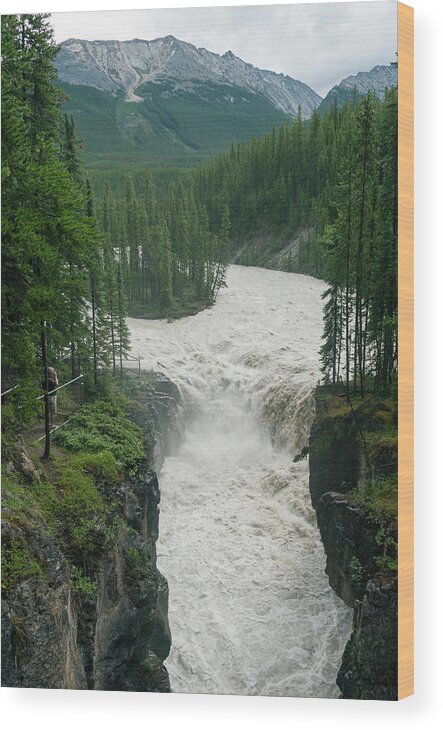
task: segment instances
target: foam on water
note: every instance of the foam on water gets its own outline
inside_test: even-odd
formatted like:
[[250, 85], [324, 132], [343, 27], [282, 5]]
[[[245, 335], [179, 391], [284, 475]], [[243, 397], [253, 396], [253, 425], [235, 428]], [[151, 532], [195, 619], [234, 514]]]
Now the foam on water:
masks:
[[333, 592], [325, 574], [325, 556], [308, 491], [308, 465], [306, 460], [293, 465], [292, 457], [306, 445], [314, 410], [312, 390], [319, 377], [318, 352], [321, 340], [323, 283], [309, 277], [255, 268], [232, 266], [228, 273], [228, 289], [222, 290], [215, 306], [193, 317], [171, 323], [129, 319], [134, 354], [141, 356], [144, 368], [162, 369], [182, 390], [187, 414], [187, 435], [179, 454], [167, 458], [160, 476], [161, 506], [158, 564], [170, 584], [170, 620], [173, 642], [167, 664], [174, 692], [337, 697], [335, 679], [351, 628], [351, 612]]

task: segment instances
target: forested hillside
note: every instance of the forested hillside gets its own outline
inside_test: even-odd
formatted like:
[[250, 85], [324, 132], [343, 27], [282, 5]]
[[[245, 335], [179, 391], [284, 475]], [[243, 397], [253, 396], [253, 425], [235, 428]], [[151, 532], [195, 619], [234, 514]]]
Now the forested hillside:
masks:
[[[374, 376], [377, 384], [389, 384], [395, 367], [397, 319], [397, 185], [396, 181], [397, 91], [393, 88], [380, 100], [369, 94], [339, 109], [336, 104], [324, 116], [315, 112], [309, 122], [298, 119], [246, 144], [233, 144], [230, 150], [184, 178], [170, 176], [161, 183], [147, 171], [143, 177], [127, 175], [124, 192], [121, 184], [104, 194], [104, 229], [109, 230], [108, 210], [113, 210], [113, 246], [130, 252], [123, 277], [127, 284], [130, 311], [145, 317], [192, 311], [195, 307], [212, 301], [223, 281], [225, 266], [232, 259], [245, 264], [268, 265], [318, 276], [329, 282], [325, 298], [325, 336], [322, 352], [323, 369], [326, 382], [343, 379], [363, 392], [366, 375]], [[265, 248], [256, 247], [255, 241], [268, 241]]]
[[121, 276], [128, 299], [130, 314], [147, 317], [174, 316], [193, 312], [214, 301], [223, 282], [229, 258], [228, 239], [230, 224], [227, 208], [221, 216], [220, 224], [211, 231], [205, 207], [197, 202], [191, 185], [173, 179], [160, 194], [150, 172], [146, 170], [136, 186], [130, 174], [126, 176], [124, 193], [115, 194], [109, 185], [105, 189], [101, 209], [101, 225], [113, 251], [117, 252], [121, 263]]
[[[220, 246], [216, 258], [224, 265], [229, 257], [246, 264], [269, 265], [277, 251], [280, 267], [324, 278], [329, 283], [325, 298], [325, 336], [322, 352], [323, 369], [326, 381], [335, 382], [342, 377], [363, 393], [366, 375], [373, 375], [377, 383], [386, 385], [391, 380], [396, 360], [397, 302], [397, 167], [396, 150], [397, 128], [397, 90], [393, 87], [380, 101], [370, 94], [339, 109], [336, 105], [324, 115], [315, 114], [306, 123], [299, 116], [294, 122], [246, 144], [232, 145], [230, 151], [196, 170], [192, 176], [176, 182], [172, 178], [159, 190], [158, 197], [171, 238], [172, 261], [171, 278], [173, 296], [180, 297], [187, 288], [193, 298], [202, 299], [219, 287], [219, 281], [214, 282], [213, 240]], [[142, 231], [147, 220], [140, 213], [144, 201], [154, 199], [152, 181], [148, 173], [145, 180], [134, 185], [128, 178], [126, 196], [118, 195], [117, 208], [128, 211], [140, 207], [133, 217], [136, 234], [130, 236], [131, 241], [140, 240], [139, 255], [130, 260], [131, 300], [156, 302], [155, 288], [149, 282], [149, 257], [161, 240]], [[263, 251], [254, 247], [254, 239], [271, 241]], [[295, 239], [296, 245], [283, 246]]]
[[171, 166], [194, 166], [227, 149], [232, 139], [247, 140], [254, 134], [260, 135], [283, 122], [289, 117], [263, 95], [233, 86], [207, 83], [198, 85], [192, 90], [175, 90], [172, 82], [150, 84], [139, 103], [128, 103], [122, 94], [113, 95], [110, 91], [97, 89], [93, 87], [69, 84], [59, 81], [60, 87], [68, 94], [62, 109], [74, 117], [83, 146], [83, 154], [88, 170], [103, 171], [139, 169], [147, 162], [158, 167]]
[[285, 125], [262, 138], [243, 145], [232, 146], [231, 151], [197, 170], [195, 177], [195, 196], [205, 205], [212, 230], [220, 226], [224, 210], [229, 210], [232, 236], [232, 255], [243, 249], [240, 263], [267, 265], [266, 256], [272, 257], [272, 247], [258, 258], [251, 247], [244, 249], [244, 241], [268, 236], [277, 251], [302, 229], [306, 234], [297, 240], [297, 248], [289, 248], [282, 265], [288, 270], [309, 273], [327, 280], [328, 288], [325, 298], [325, 339], [322, 352], [325, 380], [335, 382], [343, 375], [348, 387], [351, 380], [363, 391], [366, 374], [372, 373], [380, 384], [390, 382], [396, 359], [397, 292], [397, 90], [393, 87], [380, 102], [370, 94], [339, 110], [336, 105], [324, 116], [314, 113], [309, 122], [303, 122], [299, 116], [291, 125]]
[[176, 186], [171, 203], [157, 204], [149, 174], [144, 177], [142, 196], [136, 201], [132, 180], [127, 179], [124, 206], [116, 209], [111, 191], [108, 186], [99, 206], [95, 207], [91, 187], [81, 166], [79, 143], [72, 118], [59, 111], [64, 98], [58, 87], [54, 61], [57, 51], [48, 17], [42, 14], [2, 17], [3, 89], [2, 120], [2, 225], [3, 281], [2, 296], [3, 356], [2, 360], [3, 390], [21, 384], [17, 396], [23, 416], [32, 402], [31, 394], [40, 391], [41, 367], [69, 356], [72, 378], [82, 371], [91, 388], [96, 387], [98, 369], [109, 368], [115, 373], [129, 349], [129, 337], [125, 319], [128, 309], [128, 299], [139, 306], [149, 303], [141, 312], [147, 315], [168, 316], [186, 299], [197, 307], [212, 302], [222, 284], [227, 259], [226, 242], [229, 223], [227, 217], [218, 235], [210, 232], [205, 211], [193, 198], [191, 193]]
[[381, 101], [369, 94], [340, 109], [335, 105], [323, 116], [315, 112], [308, 122], [299, 117], [264, 136], [238, 145], [186, 176], [172, 174], [160, 182], [147, 168], [141, 177], [127, 174], [124, 183], [102, 185], [96, 203], [79, 159], [80, 147], [72, 117], [59, 113], [63, 95], [57, 87], [53, 62], [57, 51], [48, 21], [44, 16], [11, 16], [3, 18], [4, 92], [10, 102], [3, 106], [3, 310], [5, 342], [3, 361], [6, 382], [35, 381], [36, 353], [52, 360], [56, 351], [69, 347], [73, 377], [80, 367], [91, 371], [94, 382], [99, 361], [115, 369], [129, 348], [125, 315], [174, 317], [195, 311], [213, 302], [223, 284], [227, 262], [240, 254], [240, 262], [268, 264], [243, 243], [267, 235], [276, 251], [303, 230], [304, 234], [280, 261], [285, 269], [313, 274], [329, 281], [325, 301], [325, 338], [322, 355], [325, 378], [334, 382], [341, 376], [363, 389], [366, 372], [385, 384], [391, 379], [396, 357], [396, 156], [397, 110], [396, 88], [390, 89]]
[[94, 217], [90, 188], [84, 184], [71, 120], [60, 113], [61, 95], [56, 85], [56, 74], [53, 63], [57, 51], [47, 17], [39, 15], [2, 16], [3, 92], [5, 101], [2, 105], [2, 230], [3, 276], [2, 299], [3, 354], [2, 363], [4, 387], [20, 384], [19, 398], [24, 408], [28, 408], [30, 392], [40, 389], [41, 367], [60, 358], [62, 352], [70, 349], [72, 377], [81, 369], [91, 373], [91, 380], [96, 380], [98, 361], [113, 363], [128, 350], [128, 334], [124, 318], [126, 312], [121, 285], [121, 263], [113, 254]]

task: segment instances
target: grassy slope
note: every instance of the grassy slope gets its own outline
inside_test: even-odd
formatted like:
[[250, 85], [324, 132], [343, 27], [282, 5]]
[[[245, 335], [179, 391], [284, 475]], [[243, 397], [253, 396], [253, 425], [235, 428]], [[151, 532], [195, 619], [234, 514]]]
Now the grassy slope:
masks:
[[[44, 462], [40, 459], [42, 447], [24, 433], [21, 442], [25, 448], [27, 469], [23, 469], [23, 448], [6, 437], [4, 445], [5, 456], [2, 471], [2, 518], [11, 527], [2, 543], [2, 593], [5, 598], [22, 580], [35, 577], [44, 581], [48, 580], [45, 554], [39, 553], [39, 543], [32, 539], [40, 535], [47, 541], [55, 541], [68, 561], [75, 589], [85, 596], [94, 594], [97, 562], [114, 539], [116, 521], [121, 521], [115, 498], [115, 490], [123, 479], [136, 472], [139, 465], [151, 460], [154, 441], [153, 426], [149, 410], [140, 400], [137, 381], [125, 377], [122, 385], [124, 392], [115, 391], [111, 399], [88, 404], [81, 407], [53, 441], [50, 460]], [[143, 429], [134, 423], [134, 417], [144, 423]], [[145, 374], [148, 383], [152, 375]]]

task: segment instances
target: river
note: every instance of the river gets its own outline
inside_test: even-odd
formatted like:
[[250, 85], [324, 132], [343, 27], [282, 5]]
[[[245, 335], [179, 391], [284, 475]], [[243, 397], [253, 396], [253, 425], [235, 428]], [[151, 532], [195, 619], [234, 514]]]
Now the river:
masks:
[[174, 692], [320, 697], [337, 697], [336, 675], [351, 628], [352, 613], [330, 588], [325, 573], [325, 555], [309, 496], [307, 459], [294, 464], [291, 459], [306, 445], [314, 411], [312, 390], [320, 377], [318, 352], [321, 341], [323, 283], [311, 277], [250, 267], [230, 266], [227, 289], [222, 289], [215, 306], [197, 315], [173, 322], [129, 319], [134, 354], [142, 357], [142, 367], [162, 370], [179, 386], [185, 402], [186, 436], [179, 453], [167, 458], [160, 475], [161, 501], [158, 566], [169, 582], [172, 649], [166, 663]]

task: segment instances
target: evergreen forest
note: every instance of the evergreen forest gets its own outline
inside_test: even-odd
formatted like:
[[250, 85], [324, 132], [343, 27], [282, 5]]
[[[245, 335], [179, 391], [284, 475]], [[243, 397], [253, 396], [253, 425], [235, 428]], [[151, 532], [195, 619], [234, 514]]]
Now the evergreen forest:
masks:
[[81, 164], [79, 143], [72, 118], [60, 109], [66, 97], [58, 86], [54, 62], [57, 50], [48, 16], [42, 15], [2, 16], [3, 89], [2, 120], [2, 265], [3, 389], [20, 385], [16, 396], [22, 420], [41, 387], [41, 371], [50, 363], [68, 359], [71, 379], [82, 371], [90, 388], [97, 387], [99, 370], [119, 371], [130, 347], [127, 323], [128, 306], [142, 308], [146, 316], [171, 316], [180, 303], [191, 298], [194, 308], [213, 302], [225, 278], [229, 221], [226, 214], [218, 232], [211, 233], [204, 207], [195, 201], [190, 190], [171, 187], [172, 200], [157, 201], [149, 171], [144, 174], [141, 194], [136, 196], [132, 179], [127, 177], [124, 200], [117, 201], [107, 185], [99, 205], [94, 202], [92, 187]]
[[[324, 115], [315, 114], [305, 123], [300, 117], [259, 139], [231, 146], [230, 151], [197, 169], [192, 175], [178, 180], [171, 178], [161, 185], [157, 206], [164, 210], [168, 246], [171, 240], [171, 300], [180, 301], [187, 292], [193, 300], [209, 302], [223, 282], [226, 263], [235, 258], [244, 241], [264, 234], [275, 238], [277, 249], [301, 230], [307, 232], [295, 257], [291, 251], [284, 260], [285, 270], [311, 274], [327, 281], [324, 299], [324, 340], [321, 352], [325, 382], [334, 384], [344, 380], [347, 392], [358, 390], [363, 396], [368, 376], [376, 388], [387, 386], [392, 380], [397, 353], [397, 92], [395, 88], [387, 91], [382, 101], [369, 94], [339, 109], [336, 105]], [[129, 301], [156, 302], [156, 289], [150, 282], [155, 270], [148, 260], [157, 258], [155, 250], [161, 238], [147, 232], [154, 215], [145, 216], [146, 201], [154, 200], [152, 177], [148, 171], [143, 179], [127, 176], [126, 193], [117, 195], [116, 210], [129, 212], [127, 249], [135, 251], [129, 262]], [[240, 263], [254, 263], [244, 253]], [[162, 306], [170, 305], [170, 295]]]
[[[86, 75], [85, 55], [78, 60], [80, 83], [70, 99], [55, 70], [58, 49], [48, 14], [2, 15], [2, 502], [2, 686], [118, 691], [331, 697], [392, 700], [398, 696], [398, 524], [397, 88], [349, 97], [313, 112], [309, 119], [283, 114], [260, 90], [228, 95], [224, 80], [206, 85], [196, 100], [184, 79], [180, 94], [153, 81], [151, 60], [131, 66], [135, 79], [130, 93], [93, 90], [80, 84], [94, 80], [96, 55]], [[112, 73], [117, 73], [122, 43], [110, 40]], [[173, 83], [186, 63], [171, 49]], [[141, 123], [150, 143], [133, 144]], [[238, 59], [248, 79], [255, 67]], [[134, 94], [144, 77], [144, 99]]]
[[10, 386], [20, 383], [24, 407], [38, 384], [42, 364], [66, 356], [72, 378], [84, 371], [91, 387], [97, 387], [98, 369], [119, 370], [130, 349], [126, 316], [176, 318], [213, 304], [224, 282], [228, 262], [255, 263], [239, 251], [244, 242], [261, 235], [272, 236], [278, 249], [300, 231], [306, 233], [296, 253], [289, 251], [283, 268], [317, 276], [328, 282], [324, 297], [324, 334], [321, 355], [325, 383], [344, 382], [346, 389], [364, 393], [368, 377], [379, 387], [387, 386], [394, 376], [397, 354], [397, 159], [397, 95], [394, 87], [380, 101], [370, 94], [302, 121], [301, 115], [264, 136], [233, 145], [227, 152], [190, 171], [161, 174], [146, 161], [143, 170], [97, 182], [89, 180], [81, 160], [81, 148], [72, 117], [62, 110], [67, 97], [58, 84], [53, 62], [57, 52], [48, 15], [3, 16], [2, 21], [3, 70], [2, 140], [3, 222], [3, 383]]

